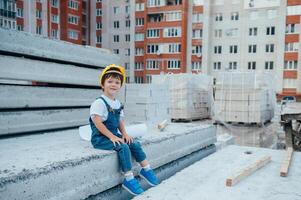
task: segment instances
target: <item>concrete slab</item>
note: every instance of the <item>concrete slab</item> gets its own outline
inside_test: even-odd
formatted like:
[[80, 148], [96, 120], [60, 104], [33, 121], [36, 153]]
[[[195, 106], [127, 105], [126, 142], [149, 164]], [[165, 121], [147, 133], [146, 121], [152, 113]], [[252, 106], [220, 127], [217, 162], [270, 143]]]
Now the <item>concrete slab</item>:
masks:
[[[114, 152], [93, 149], [89, 142], [80, 140], [77, 130], [70, 130], [13, 138], [9, 138], [0, 140], [0, 196], [4, 199], [76, 199], [83, 199], [89, 196], [98, 194], [116, 186], [120, 184], [122, 178], [119, 172], [119, 168], [116, 153]], [[200, 150], [216, 142], [215, 127], [211, 125], [202, 125], [186, 124], [169, 124], [163, 133], [152, 129], [142, 140], [143, 147], [153, 168], [157, 168]], [[137, 173], [137, 165], [135, 165], [134, 172]]]
[[[249, 147], [230, 146], [209, 156], [179, 172], [176, 175], [165, 181], [158, 186], [147, 191], [141, 196], [134, 198], [136, 200], [153, 199], [160, 200], [158, 199], [171, 200], [186, 199], [195, 200], [199, 199], [208, 200], [216, 199], [231, 200], [247, 199], [284, 200], [300, 200], [301, 196], [301, 187], [300, 183], [301, 177], [301, 152], [295, 152], [290, 168], [289, 176], [285, 178], [279, 176], [279, 172], [282, 160], [286, 151]], [[226, 179], [234, 173], [258, 160], [264, 156], [271, 156], [272, 162], [257, 171], [231, 188], [226, 186]], [[245, 154], [248, 150], [252, 154]]]

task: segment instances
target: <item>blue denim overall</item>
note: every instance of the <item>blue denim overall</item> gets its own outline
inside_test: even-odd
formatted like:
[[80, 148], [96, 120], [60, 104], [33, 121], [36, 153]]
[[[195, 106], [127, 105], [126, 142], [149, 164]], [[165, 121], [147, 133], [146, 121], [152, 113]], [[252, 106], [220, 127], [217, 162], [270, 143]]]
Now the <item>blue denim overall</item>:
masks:
[[[115, 143], [116, 146], [114, 146], [113, 142], [104, 135], [99, 131], [90, 117], [89, 120], [92, 132], [91, 142], [94, 148], [98, 149], [107, 150], [115, 150], [118, 154], [119, 161], [122, 171], [125, 172], [130, 171], [132, 167], [131, 160], [131, 153], [136, 161], [140, 162], [146, 159], [146, 156], [139, 142], [135, 140], [130, 144], [123, 143], [119, 144]], [[108, 112], [108, 116], [107, 120], [103, 122], [106, 127], [111, 133], [120, 138], [123, 137], [118, 132], [120, 117], [120, 113], [122, 109], [122, 105], [119, 109], [112, 109], [110, 105], [106, 101], [103, 97], [100, 97], [106, 105]]]

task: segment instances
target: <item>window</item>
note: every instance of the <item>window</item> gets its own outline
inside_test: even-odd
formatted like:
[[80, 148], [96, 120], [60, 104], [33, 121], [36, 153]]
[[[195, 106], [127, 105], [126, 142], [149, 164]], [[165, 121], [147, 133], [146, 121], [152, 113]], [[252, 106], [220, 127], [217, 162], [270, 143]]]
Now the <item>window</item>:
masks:
[[125, 50], [125, 56], [130, 56], [130, 50], [131, 49], [127, 48]]
[[119, 35], [113, 35], [113, 41], [115, 42], [119, 42]]
[[193, 70], [201, 70], [202, 68], [202, 62], [193, 62], [191, 63], [192, 69]]
[[232, 28], [227, 30], [226, 31], [226, 35], [230, 37], [237, 37], [238, 35], [238, 28]]
[[137, 84], [142, 83], [143, 83], [143, 77], [139, 76], [135, 76], [135, 83], [139, 83]]
[[297, 42], [295, 43], [286, 43], [285, 46], [285, 51], [288, 52], [295, 52], [299, 50], [299, 43]]
[[274, 52], [274, 44], [266, 44], [266, 52], [270, 52], [270, 53]]
[[168, 53], [180, 53], [181, 51], [181, 44], [175, 43], [170, 43], [172, 44], [168, 44]]
[[52, 22], [55, 23], [59, 23], [59, 16], [57, 15], [52, 15]]
[[235, 61], [233, 62], [229, 62], [229, 68], [227, 69], [232, 70], [237, 70], [237, 62]]
[[113, 49], [113, 53], [117, 55], [119, 54], [119, 49]]
[[129, 70], [130, 68], [130, 63], [124, 63], [125, 69], [125, 70]]
[[136, 3], [135, 10], [136, 11], [144, 11], [144, 3]]
[[143, 62], [135, 62], [135, 70], [143, 70], [144, 69], [143, 66]]
[[136, 26], [143, 26], [144, 24], [144, 18], [136, 18]]
[[297, 88], [297, 79], [284, 78], [283, 81], [283, 88]]
[[42, 33], [42, 26], [36, 26], [36, 34], [37, 34], [41, 35]]
[[171, 27], [167, 28], [164, 28], [163, 38], [164, 37], [181, 37], [181, 27]]
[[144, 54], [144, 49], [142, 48], [136, 48], [135, 51], [135, 55], [138, 56], [143, 56]]
[[[17, 30], [19, 31], [23, 31], [24, 30], [24, 26], [22, 25], [17, 25]], [[1, 28], [1, 24], [0, 26]], [[0, 18], [0, 20], [1, 20], [1, 19]]]
[[248, 48], [248, 52], [251, 53], [256, 53], [257, 45], [249, 45]]
[[256, 62], [252, 61], [253, 62], [248, 62], [248, 70], [256, 70]]
[[217, 54], [221, 54], [222, 52], [222, 46], [215, 46], [214, 49], [214, 53]]
[[201, 29], [199, 30], [193, 30], [192, 33], [192, 38], [194, 39], [198, 39], [202, 38], [202, 36], [203, 30]]
[[102, 16], [102, 9], [96, 9], [96, 16]]
[[56, 7], [57, 9], [58, 5], [58, 0], [51, 0], [51, 5], [52, 7]]
[[119, 21], [114, 21], [113, 24], [114, 24], [114, 28], [119, 28]]
[[204, 0], [193, 0], [193, 5], [200, 6], [198, 5], [203, 5], [204, 4]]
[[79, 17], [71, 15], [68, 15], [68, 23], [78, 25], [79, 19]]
[[146, 75], [146, 83], [151, 83], [152, 81], [152, 75]]
[[164, 6], [165, 5], [165, 1], [159, 0], [147, 0], [147, 6], [149, 7]]
[[17, 8], [17, 17], [23, 18], [24, 14], [23, 12], [23, 8]]
[[203, 14], [201, 13], [194, 13], [192, 17], [192, 22], [195, 23], [202, 22], [203, 18]]
[[236, 45], [231, 45], [229, 50], [230, 54], [236, 54], [238, 51], [238, 46]]
[[136, 33], [135, 36], [135, 41], [144, 41], [144, 33]]
[[159, 50], [159, 45], [157, 44], [150, 44], [152, 45], [147, 45], [147, 53], [152, 54], [154, 54], [158, 52]]
[[36, 10], [36, 18], [41, 19], [42, 17], [42, 11], [40, 10]]
[[125, 41], [128, 42], [130, 41], [130, 34], [126, 34], [125, 37]]
[[77, 1], [73, 0], [68, 0], [68, 7], [72, 9], [78, 10], [79, 3]]
[[55, 39], [58, 39], [58, 30], [56, 29], [52, 29], [51, 33], [51, 37]]
[[148, 29], [147, 32], [147, 37], [150, 38], [158, 38], [159, 36], [160, 31], [159, 33], [160, 30], [159, 29]]
[[286, 24], [286, 33], [295, 33], [295, 24]]
[[221, 62], [214, 62], [213, 65], [213, 69], [216, 70], [221, 70]]
[[287, 70], [296, 70], [297, 68], [298, 62], [296, 61], [285, 61], [284, 64], [284, 69]]
[[275, 27], [273, 26], [269, 27], [267, 27], [266, 31], [266, 35], [275, 35]]
[[126, 76], [126, 83], [130, 83], [130, 77], [128, 76]]
[[101, 22], [97, 22], [96, 26], [96, 30], [98, 30], [102, 29], [102, 23]]
[[222, 13], [216, 13], [215, 17], [215, 21], [223, 21], [223, 17]]
[[168, 60], [167, 64], [167, 68], [170, 69], [180, 69], [180, 64], [181, 64], [180, 60]]
[[125, 8], [125, 13], [128, 14], [129, 14], [130, 10], [130, 6], [128, 5], [126, 5]]
[[274, 66], [274, 62], [272, 61], [266, 61], [265, 64], [265, 70], [273, 70]]
[[239, 20], [239, 13], [237, 12], [232, 12], [231, 15], [231, 19], [232, 21], [236, 21]]
[[147, 60], [146, 63], [146, 69], [150, 70], [159, 69], [159, 61], [157, 60]]
[[119, 7], [113, 7], [113, 12], [114, 14], [118, 14], [119, 12]]
[[126, 20], [125, 22], [125, 26], [128, 27], [130, 27], [130, 20]]
[[68, 30], [68, 38], [72, 39], [77, 40], [79, 35], [77, 31], [75, 30]]
[[182, 13], [179, 11], [175, 12], [169, 12], [165, 13], [165, 15], [166, 21], [178, 21], [182, 20]]
[[256, 27], [252, 27], [254, 28], [249, 28], [249, 36], [257, 36], [257, 34], [258, 28]]
[[222, 36], [222, 29], [216, 29], [215, 31], [214, 29], [214, 34], [215, 38], [221, 38]]
[[203, 53], [202, 52], [202, 46], [200, 45], [196, 46], [192, 46], [192, 54], [194, 55]]

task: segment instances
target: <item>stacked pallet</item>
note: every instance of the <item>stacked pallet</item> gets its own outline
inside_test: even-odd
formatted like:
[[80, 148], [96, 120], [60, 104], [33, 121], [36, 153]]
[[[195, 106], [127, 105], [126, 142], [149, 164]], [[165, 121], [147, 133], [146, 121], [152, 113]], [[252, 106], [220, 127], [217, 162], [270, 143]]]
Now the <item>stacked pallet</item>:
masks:
[[215, 117], [216, 121], [228, 122], [247, 123], [256, 123], [261, 124], [271, 120], [274, 115], [274, 106], [276, 102], [275, 95], [269, 81], [271, 80], [268, 75], [263, 74], [259, 75], [252, 73], [222, 73], [218, 75], [215, 93]]
[[153, 83], [163, 83], [168, 86], [170, 94], [170, 109], [171, 119], [175, 121], [187, 121], [191, 120], [209, 118], [211, 114], [212, 92], [212, 82], [210, 77], [205, 75], [189, 74], [170, 74], [166, 75], [157, 75], [153, 76]]
[[124, 109], [126, 121], [129, 123], [142, 122], [146, 122], [150, 125], [157, 124], [161, 122], [166, 119], [170, 119], [168, 103], [169, 99], [168, 89], [166, 85], [156, 84], [125, 84], [125, 107]]

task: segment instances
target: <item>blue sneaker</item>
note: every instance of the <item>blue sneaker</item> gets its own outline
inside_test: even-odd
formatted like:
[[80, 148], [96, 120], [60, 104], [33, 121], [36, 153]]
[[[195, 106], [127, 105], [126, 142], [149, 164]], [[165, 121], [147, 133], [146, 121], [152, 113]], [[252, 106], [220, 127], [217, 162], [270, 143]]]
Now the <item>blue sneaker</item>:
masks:
[[145, 179], [148, 184], [152, 186], [155, 186], [159, 184], [159, 182], [155, 175], [153, 170], [152, 169], [145, 171], [143, 168], [141, 169], [139, 174], [141, 178]]
[[144, 191], [141, 187], [138, 182], [134, 177], [133, 179], [129, 180], [129, 181], [125, 179], [123, 180], [122, 187], [126, 190], [133, 195], [135, 195], [135, 196], [140, 194], [144, 192]]

